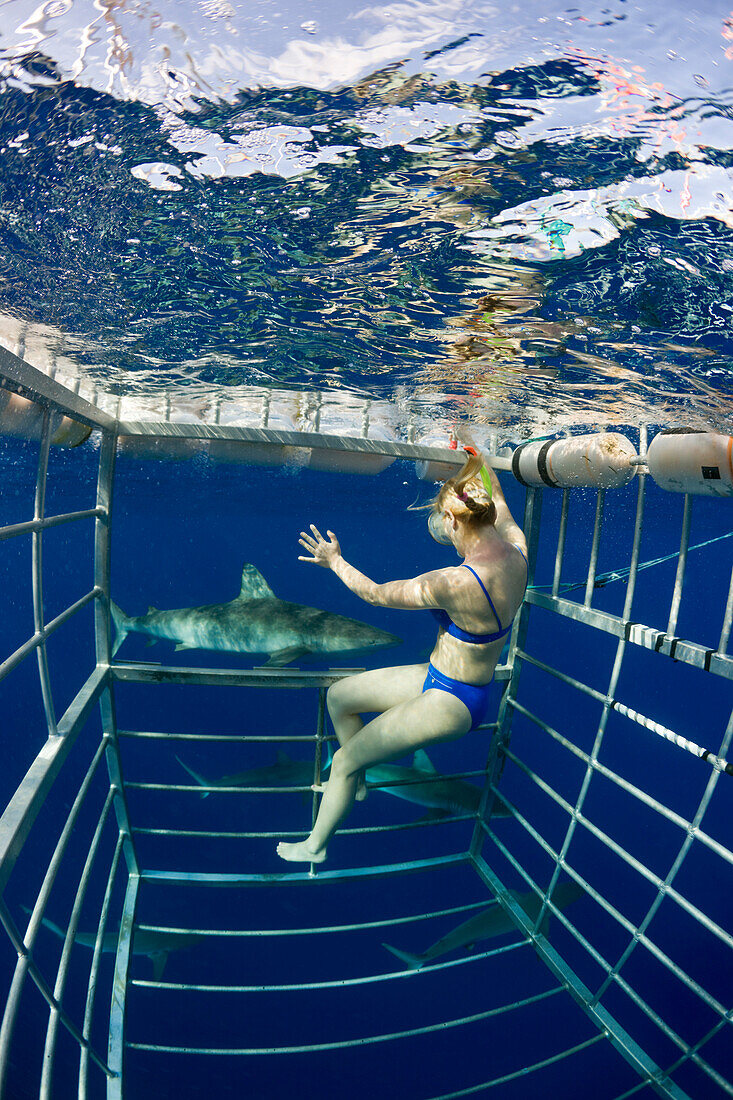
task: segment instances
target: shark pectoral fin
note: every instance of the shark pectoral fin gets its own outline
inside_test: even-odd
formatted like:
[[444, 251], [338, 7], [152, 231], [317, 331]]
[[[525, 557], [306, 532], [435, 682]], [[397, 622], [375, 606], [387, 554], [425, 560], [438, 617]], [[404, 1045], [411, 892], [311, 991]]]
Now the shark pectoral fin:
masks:
[[396, 948], [388, 944], [383, 942], [382, 946], [405, 964], [408, 969], [412, 970], [416, 970], [421, 968], [425, 960], [423, 956], [416, 955]]
[[264, 667], [281, 667], [286, 665], [311, 651], [307, 647], [297, 646], [292, 646], [272, 653]]
[[152, 953], [149, 957], [150, 957], [153, 963], [153, 980], [157, 982], [161, 980], [168, 958], [168, 952], [161, 951]]
[[424, 749], [420, 749], [415, 752], [413, 760], [413, 766], [418, 770], [434, 774], [438, 774], [436, 769]]

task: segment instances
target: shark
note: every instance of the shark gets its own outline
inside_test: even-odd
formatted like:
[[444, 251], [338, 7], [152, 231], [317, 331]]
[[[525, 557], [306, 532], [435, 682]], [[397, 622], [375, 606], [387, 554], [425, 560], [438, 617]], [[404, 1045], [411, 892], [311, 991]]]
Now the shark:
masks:
[[248, 563], [244, 565], [239, 596], [226, 603], [161, 611], [151, 606], [145, 615], [128, 616], [111, 600], [110, 605], [116, 634], [113, 655], [131, 631], [149, 635], [151, 645], [162, 638], [176, 642], [176, 650], [199, 649], [245, 653], [269, 654], [268, 667], [282, 667], [305, 655], [379, 649], [400, 644], [401, 638], [371, 625], [328, 611], [278, 599], [256, 566]]
[[[472, 949], [476, 942], [516, 931], [516, 926], [499, 902], [485, 908], [446, 934], [419, 955], [382, 943], [383, 947], [404, 963], [409, 970], [418, 970], [430, 961], [461, 948]], [[552, 895], [552, 903], [562, 910], [585, 894], [584, 889], [574, 882], [565, 882], [557, 886]], [[534, 892], [522, 893], [509, 891], [531, 920], [535, 921], [540, 912], [541, 900]], [[540, 929], [543, 934], [547, 934], [550, 912], [546, 909]]]
[[[211, 779], [206, 778], [186, 764], [180, 757], [176, 756], [178, 762], [201, 787], [305, 787], [310, 788], [314, 778], [314, 766], [312, 761], [293, 760], [284, 751], [278, 751], [276, 762]], [[201, 793], [201, 798], [206, 798], [212, 792], [204, 789]]]
[[[463, 812], [478, 813], [482, 794], [481, 789], [465, 781], [441, 777], [424, 750], [418, 750], [414, 756], [412, 766], [381, 764], [367, 769], [365, 777], [369, 787], [427, 808], [429, 817], [442, 817]], [[274, 763], [210, 779], [205, 777], [176, 756], [178, 762], [201, 787], [310, 787], [314, 779], [313, 761], [291, 759], [286, 752], [280, 750]], [[322, 774], [328, 771], [332, 757], [330, 744], [321, 769]], [[493, 817], [509, 816], [509, 811], [497, 805]], [[381, 784], [405, 781], [404, 785], [382, 787]], [[205, 798], [212, 792], [204, 789], [200, 797]]]
[[[150, 958], [153, 964], [153, 976], [155, 981], [159, 981], [162, 976], [170, 953], [189, 948], [206, 938], [198, 933], [159, 932], [135, 929], [133, 934], [132, 951], [134, 955], [144, 955]], [[105, 932], [102, 943], [102, 952], [115, 954], [118, 948], [119, 922], [116, 929]], [[74, 943], [93, 949], [96, 943], [96, 933], [81, 932], [74, 935]], [[66, 931], [44, 916], [41, 924], [61, 939], [65, 939]], [[31, 912], [24, 906], [25, 912]]]
[[[367, 769], [365, 778], [369, 786], [379, 789], [385, 793], [427, 808], [428, 816], [437, 817], [465, 813], [477, 813], [482, 799], [482, 789], [464, 780], [441, 777], [425, 751], [421, 749], [415, 752], [411, 766], [391, 764], [377, 764]], [[510, 813], [502, 804], [496, 803], [492, 817], [509, 817]], [[396, 783], [400, 785], [382, 787], [386, 783]]]

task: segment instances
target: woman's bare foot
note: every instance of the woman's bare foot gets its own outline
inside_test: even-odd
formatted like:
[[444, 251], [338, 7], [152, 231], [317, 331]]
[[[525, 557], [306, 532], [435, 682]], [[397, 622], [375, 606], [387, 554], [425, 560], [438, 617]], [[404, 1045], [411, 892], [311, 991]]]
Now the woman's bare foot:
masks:
[[307, 846], [307, 839], [300, 842], [280, 842], [277, 847], [277, 854], [286, 861], [297, 862], [320, 863], [326, 859], [326, 850], [324, 849], [318, 852], [311, 851]]

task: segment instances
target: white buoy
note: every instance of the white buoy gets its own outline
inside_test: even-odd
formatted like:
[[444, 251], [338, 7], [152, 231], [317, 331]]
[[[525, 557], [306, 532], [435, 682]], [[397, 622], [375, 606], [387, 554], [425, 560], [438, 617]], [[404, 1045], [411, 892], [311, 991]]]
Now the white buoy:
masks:
[[[395, 456], [385, 454], [342, 450], [337, 448], [315, 447], [309, 450], [308, 469], [352, 474], [379, 474], [395, 461]], [[370, 429], [367, 437], [354, 437], [394, 442], [394, 435], [387, 429], [379, 425], [370, 425]]]
[[733, 436], [689, 429], [674, 429], [658, 433], [649, 445], [646, 458], [649, 473], [659, 487], [669, 491], [700, 495], [733, 496]]
[[[0, 389], [0, 433], [29, 440], [40, 440], [42, 433], [44, 410], [41, 405], [12, 392]], [[50, 418], [51, 445], [72, 448], [85, 441], [91, 433], [91, 426], [75, 421], [59, 412], [52, 412]]]
[[[461, 470], [466, 458], [464, 449], [454, 449], [455, 461], [449, 460], [418, 460], [415, 464], [415, 471], [418, 479], [433, 482], [444, 482], [453, 477]], [[451, 448], [451, 441], [447, 435], [428, 435], [418, 441], [420, 446], [441, 448], [446, 450]]]
[[531, 441], [516, 447], [512, 457], [512, 471], [516, 479], [526, 486], [614, 488], [626, 485], [634, 476], [637, 468], [630, 463], [636, 456], [635, 449], [628, 439], [617, 433], [601, 433], [590, 435]]

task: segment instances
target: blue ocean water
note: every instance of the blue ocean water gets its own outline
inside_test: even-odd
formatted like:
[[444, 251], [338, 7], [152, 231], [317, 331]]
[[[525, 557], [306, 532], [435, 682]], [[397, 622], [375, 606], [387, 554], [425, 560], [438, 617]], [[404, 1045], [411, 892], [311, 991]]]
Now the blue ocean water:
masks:
[[[488, 3], [294, 4], [29, 4], [16, 0], [0, 8], [0, 340], [11, 349], [94, 381], [102, 393], [207, 401], [250, 386], [388, 402], [400, 432], [411, 418], [515, 439], [567, 429], [619, 428], [635, 441], [638, 423], [731, 430], [731, 16], [726, 5], [534, 4], [503, 11]], [[228, 600], [237, 594], [243, 563], [254, 563], [279, 596], [369, 621], [404, 638], [389, 662], [426, 661], [435, 633], [429, 616], [367, 608], [326, 571], [297, 562], [297, 533], [311, 521], [337, 532], [346, 558], [379, 581], [450, 564], [410, 505], [431, 492], [402, 461], [372, 479], [285, 467], [216, 466], [204, 453], [183, 464], [117, 458], [111, 594], [128, 614]], [[129, 1051], [127, 1084], [130, 1097], [373, 1095], [424, 1100], [501, 1075], [593, 1035], [591, 1024], [548, 999], [513, 1015], [390, 1043], [320, 1054], [208, 1059]], [[133, 1042], [219, 1047], [291, 1045], [356, 1039], [456, 1019], [549, 989], [549, 974], [527, 949], [424, 976], [318, 992], [317, 1013], [306, 991], [238, 995], [129, 989], [127, 1037]], [[285, 928], [377, 921], [482, 900], [486, 889], [464, 868], [341, 884], [249, 890], [142, 887], [138, 921], [184, 928]], [[169, 957], [166, 981], [249, 985], [326, 982], [399, 970], [381, 940], [419, 952], [461, 919], [448, 916], [420, 924], [295, 938], [213, 938]], [[118, 686], [119, 729], [186, 733], [313, 733], [318, 709], [315, 692]], [[617, 698], [715, 752], [731, 707], [723, 681], [635, 647], [622, 669]], [[274, 832], [307, 828], [311, 803], [298, 795], [214, 795], [129, 789], [135, 827]], [[693, 815], [710, 773], [704, 762], [611, 714], [600, 761], [684, 817]], [[276, 748], [121, 740], [127, 783], [189, 783], [175, 756], [212, 778], [273, 762]], [[596, 774], [584, 809], [588, 818], [662, 878], [674, 861], [682, 834]], [[102, 727], [95, 715], [39, 817], [5, 897], [20, 927]], [[0, 802], [7, 802], [47, 736], [33, 657], [0, 685], [3, 743]], [[136, 836], [144, 867], [279, 872], [273, 840]], [[616, 642], [533, 608], [527, 649], [601, 692], [607, 689]], [[731, 568], [730, 540], [691, 551], [677, 633], [712, 648], [717, 644]], [[335, 839], [330, 857], [335, 866], [377, 865], [462, 851], [470, 826], [418, 827]], [[729, 1002], [731, 964], [684, 911], [666, 901], [649, 928], [655, 943], [724, 1004]], [[44, 538], [44, 596], [49, 618], [92, 587], [93, 530], [82, 524], [51, 529]], [[632, 923], [642, 919], [656, 890], [586, 831], [575, 834], [571, 864]], [[647, 952], [635, 951], [624, 975], [687, 1042], [698, 1041], [714, 1017]], [[617, 1097], [637, 1082], [634, 1072], [604, 1044], [542, 1071], [547, 1095]], [[520, 690], [547, 722], [591, 751], [600, 706], [526, 664]], [[8, 654], [33, 633], [29, 541], [17, 538], [1, 545], [0, 638]], [[90, 606], [48, 641], [56, 714], [63, 713], [95, 661]], [[47, 513], [93, 506], [97, 452], [94, 440], [77, 451], [51, 451]], [[511, 747], [574, 805], [584, 766], [516, 714]], [[0, 526], [31, 516], [38, 445], [0, 437]], [[729, 931], [730, 894], [716, 853], [696, 843], [675, 883], [681, 894]], [[47, 1010], [29, 985], [12, 1053], [11, 1097], [37, 1096]], [[501, 788], [552, 845], [562, 845], [568, 815], [516, 767], [505, 769]], [[678, 551], [683, 500], [649, 485], [641, 561]], [[635, 510], [634, 487], [608, 493], [599, 573], [628, 566]], [[673, 559], [640, 573], [633, 618], [664, 630], [677, 562]], [[596, 495], [574, 492], [562, 581], [585, 580]], [[82, 812], [72, 853], [52, 892], [48, 916], [65, 924], [100, 800]], [[586, 897], [567, 914], [606, 958], [617, 959], [629, 939], [618, 923]], [[673, 1062], [677, 1048], [617, 989], [608, 1005], [661, 1066]], [[150, 648], [132, 635], [119, 656], [199, 666], [256, 664], [256, 658]], [[418, 823], [420, 808], [374, 791], [348, 825]], [[481, 770], [489, 738], [473, 735], [430, 752], [439, 771]], [[694, 501], [691, 546], [731, 532], [730, 503], [706, 498]], [[513, 821], [497, 821], [496, 830], [543, 886], [549, 879], [547, 854]], [[551, 583], [560, 498], [546, 493], [536, 584]], [[551, 940], [591, 989], [602, 972], [557, 920]], [[704, 822], [708, 835], [731, 847], [729, 778], [723, 775]], [[60, 1097], [74, 1094], [78, 1052], [62, 1032], [55, 1066]], [[90, 953], [80, 946], [73, 954], [68, 1003], [82, 1015]], [[678, 1081], [696, 1099], [724, 1093], [691, 1064]], [[594, 606], [621, 614], [625, 585], [616, 581], [594, 592]], [[82, 913], [81, 930], [93, 928], [105, 883], [100, 869]], [[38, 941], [39, 966], [54, 974], [61, 942], [46, 931]], [[733, 1077], [725, 1030], [709, 1044], [712, 1065]], [[530, 1077], [497, 1088], [503, 1100], [535, 1095]], [[7, 989], [16, 955], [2, 940], [0, 988]], [[514, 890], [528, 887], [497, 854], [497, 871]], [[524, 490], [504, 477], [509, 504], [522, 516]], [[105, 956], [99, 995], [109, 1001], [113, 960]], [[131, 977], [150, 980], [151, 960], [136, 956]]]

